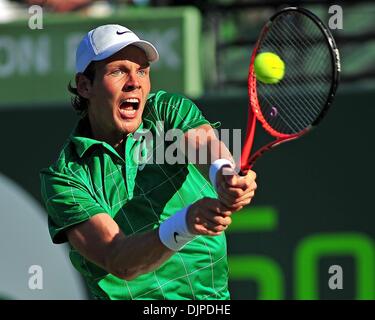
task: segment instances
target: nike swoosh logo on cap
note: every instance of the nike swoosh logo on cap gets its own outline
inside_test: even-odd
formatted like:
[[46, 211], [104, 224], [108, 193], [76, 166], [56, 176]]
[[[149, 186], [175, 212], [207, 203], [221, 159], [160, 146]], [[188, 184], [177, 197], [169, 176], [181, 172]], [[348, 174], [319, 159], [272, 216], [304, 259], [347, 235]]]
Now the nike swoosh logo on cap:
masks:
[[126, 31], [122, 32], [119, 31], [115, 32], [119, 35], [121, 35], [127, 33], [131, 33], [131, 31]]

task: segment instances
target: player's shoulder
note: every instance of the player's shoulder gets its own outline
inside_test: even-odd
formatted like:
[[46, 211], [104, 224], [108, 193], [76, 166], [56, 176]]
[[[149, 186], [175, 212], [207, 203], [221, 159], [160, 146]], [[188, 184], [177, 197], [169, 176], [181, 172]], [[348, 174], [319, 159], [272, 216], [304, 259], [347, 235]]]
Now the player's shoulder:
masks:
[[192, 104], [193, 102], [188, 98], [182, 94], [178, 93], [175, 93], [167, 92], [163, 90], [160, 90], [151, 94], [150, 94], [148, 99], [149, 103], [154, 104], [152, 105], [169, 106], [174, 106], [172, 105], [187, 103]]
[[89, 118], [85, 117], [78, 120], [72, 131], [65, 141], [57, 154], [57, 157], [53, 163], [47, 168], [41, 170], [41, 173], [54, 174], [64, 174], [68, 176], [73, 174], [76, 175], [75, 172], [81, 172], [86, 170], [79, 170], [86, 167], [85, 161], [83, 155], [90, 146], [89, 139], [87, 139], [88, 135], [88, 119]]
[[70, 136], [64, 143], [60, 150], [57, 154], [57, 158], [47, 167], [40, 170], [40, 175], [69, 175], [73, 170], [73, 172], [80, 167], [79, 160], [75, 147], [72, 141]]

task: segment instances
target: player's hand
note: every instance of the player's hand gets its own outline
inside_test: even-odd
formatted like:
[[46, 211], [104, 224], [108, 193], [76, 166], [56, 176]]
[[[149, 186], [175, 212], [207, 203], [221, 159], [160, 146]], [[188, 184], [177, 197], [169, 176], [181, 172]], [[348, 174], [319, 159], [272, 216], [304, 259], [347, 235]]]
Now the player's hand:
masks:
[[256, 173], [250, 169], [245, 176], [240, 176], [232, 169], [228, 167], [224, 167], [217, 172], [217, 176], [216, 185], [220, 201], [233, 212], [240, 210], [245, 206], [249, 204], [254, 196], [257, 185], [255, 181], [256, 177]]
[[230, 216], [232, 212], [226, 207], [217, 199], [209, 198], [202, 198], [191, 205], [188, 211], [187, 216], [187, 223], [189, 231], [194, 234], [215, 236], [219, 235], [228, 228], [232, 221]]

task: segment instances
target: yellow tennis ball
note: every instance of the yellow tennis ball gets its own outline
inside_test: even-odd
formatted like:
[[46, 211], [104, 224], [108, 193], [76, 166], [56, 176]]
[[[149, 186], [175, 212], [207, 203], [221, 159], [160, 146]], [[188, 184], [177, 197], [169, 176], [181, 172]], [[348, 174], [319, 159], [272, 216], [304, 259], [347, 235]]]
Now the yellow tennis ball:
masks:
[[277, 54], [269, 52], [264, 52], [257, 55], [254, 62], [254, 67], [255, 73], [257, 80], [267, 84], [275, 84], [279, 82], [284, 76], [285, 70], [285, 65], [283, 61]]

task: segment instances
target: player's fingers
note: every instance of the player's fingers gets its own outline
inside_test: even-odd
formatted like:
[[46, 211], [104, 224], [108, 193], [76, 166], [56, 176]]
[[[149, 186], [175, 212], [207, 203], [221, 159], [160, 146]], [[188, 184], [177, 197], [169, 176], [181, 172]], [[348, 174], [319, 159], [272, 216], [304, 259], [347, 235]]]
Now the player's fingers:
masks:
[[218, 190], [218, 193], [219, 199], [223, 205], [224, 204], [226, 207], [230, 207], [233, 204], [234, 200], [234, 198], [228, 195], [221, 189], [222, 190]]
[[251, 200], [255, 195], [255, 191], [249, 191], [247, 192], [241, 197], [237, 199], [234, 203], [235, 204], [246, 204], [250, 202]]
[[234, 211], [232, 212], [237, 212], [243, 209], [243, 206], [238, 206], [230, 208]]
[[205, 219], [202, 219], [200, 223], [195, 225], [195, 228], [198, 233], [204, 235], [208, 235], [213, 236], [221, 234], [221, 233], [227, 229], [227, 226], [222, 226], [224, 225], [217, 224]]
[[192, 205], [194, 208], [194, 212], [199, 215], [201, 216], [214, 215], [221, 215], [226, 216], [231, 215], [232, 212], [231, 212], [229, 208], [218, 199], [212, 198], [202, 198]]
[[208, 232], [209, 231], [210, 231], [214, 233], [218, 232], [222, 232], [226, 230], [228, 227], [228, 225], [224, 225], [218, 224], [207, 222], [207, 224], [205, 226]]
[[250, 203], [255, 194], [256, 193], [252, 192], [247, 194], [239, 200], [235, 201], [232, 202], [228, 207], [232, 212], [236, 212], [242, 209], [242, 208]]
[[220, 227], [219, 229], [215, 229], [214, 226], [221, 225], [225, 227], [230, 224], [232, 220], [231, 220], [230, 216], [232, 212], [226, 207], [221, 204], [217, 199], [212, 199], [215, 200], [216, 206], [212, 206], [207, 208], [201, 207], [197, 208], [194, 223], [199, 225], [199, 224], [203, 225], [205, 223], [209, 223], [208, 228], [213, 231], [221, 231], [224, 230]]
[[250, 197], [246, 199], [236, 203], [232, 205], [231, 209], [238, 209], [235, 211], [241, 210], [238, 208], [241, 208], [249, 204], [250, 204], [251, 201], [253, 197]]
[[235, 204], [245, 201], [254, 197], [255, 193], [254, 189], [253, 191], [249, 191], [245, 192], [242, 196], [236, 199], [235, 200], [233, 204]]
[[208, 209], [210, 212], [216, 215], [218, 214], [220, 215], [227, 216], [231, 214], [231, 212], [229, 208], [223, 203], [220, 200], [216, 199], [212, 199], [213, 201], [211, 205]]
[[226, 205], [230, 211], [231, 213], [239, 211], [243, 206], [249, 204], [251, 200], [251, 198], [247, 198], [237, 202], [231, 201], [226, 201]]
[[232, 220], [230, 216], [212, 215], [207, 217], [207, 221], [209, 221], [213, 223], [213, 224], [225, 226], [229, 226], [231, 224]]
[[254, 181], [256, 179], [257, 175], [254, 171], [250, 170], [246, 173], [246, 177], [249, 178], [249, 179]]
[[225, 194], [230, 201], [235, 201], [235, 199], [239, 199], [240, 198], [246, 193], [243, 189], [235, 187], [224, 186], [220, 186], [218, 189], [218, 193], [221, 194]]
[[254, 192], [253, 192], [245, 194], [242, 198], [236, 200], [230, 199], [231, 200], [228, 199], [224, 200], [224, 198], [220, 198], [220, 202], [221, 200], [228, 208], [232, 213], [240, 210], [245, 206], [249, 204], [251, 201], [254, 195]]
[[240, 188], [245, 191], [254, 188], [256, 185], [255, 180], [251, 178], [249, 177], [251, 176], [243, 176], [245, 177], [240, 177], [237, 182], [237, 184], [233, 187]]
[[257, 183], [253, 180], [248, 180], [244, 185], [243, 190], [245, 193], [248, 192], [255, 191], [257, 188]]
[[200, 214], [197, 214], [194, 219], [193, 223], [192, 224], [192, 229], [194, 234], [207, 235], [216, 235], [213, 233], [218, 233], [218, 234], [223, 231], [219, 230], [214, 230], [213, 225], [213, 223], [208, 221], [207, 219]]
[[245, 176], [233, 175], [235, 176], [230, 176], [226, 181], [229, 186], [237, 188], [242, 188], [240, 189], [246, 190], [252, 187], [253, 183], [254, 183], [256, 178], [256, 174], [254, 171], [250, 170], [249, 170]]
[[240, 180], [241, 182], [241, 177], [236, 174], [232, 174], [230, 175], [225, 175], [224, 178], [225, 182], [228, 186], [237, 187]]
[[228, 194], [229, 196], [234, 198], [235, 199], [239, 199], [246, 196], [247, 194], [252, 192], [256, 190], [257, 189], [257, 185], [255, 181], [247, 181], [247, 182], [243, 184], [243, 188], [233, 187], [228, 187], [228, 188], [223, 190], [222, 192], [224, 192]]

